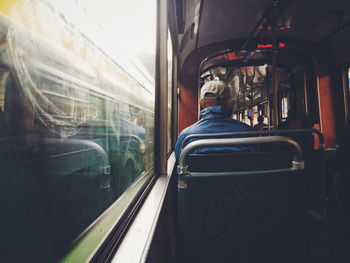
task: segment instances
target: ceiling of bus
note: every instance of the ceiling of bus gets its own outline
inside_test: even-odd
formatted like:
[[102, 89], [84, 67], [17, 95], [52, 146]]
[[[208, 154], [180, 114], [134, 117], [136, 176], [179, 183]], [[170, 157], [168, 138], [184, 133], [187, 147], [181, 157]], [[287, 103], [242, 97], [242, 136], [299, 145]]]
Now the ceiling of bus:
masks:
[[[265, 11], [272, 6], [275, 1], [271, 0], [251, 0], [247, 1], [237, 0], [222, 0], [218, 1], [210, 0], [186, 0], [184, 6], [184, 34], [180, 34], [179, 39], [182, 62], [194, 49], [212, 44], [229, 40], [247, 38], [262, 17]], [[287, 29], [277, 31], [277, 36], [284, 37], [291, 39], [303, 40], [325, 44], [327, 42], [323, 40], [342, 27], [344, 29], [330, 37], [335, 50], [335, 55], [339, 60], [339, 64], [343, 58], [341, 51], [350, 46], [350, 30], [347, 26], [350, 22], [350, 0], [280, 0], [280, 7], [277, 11], [277, 24], [282, 25]]]

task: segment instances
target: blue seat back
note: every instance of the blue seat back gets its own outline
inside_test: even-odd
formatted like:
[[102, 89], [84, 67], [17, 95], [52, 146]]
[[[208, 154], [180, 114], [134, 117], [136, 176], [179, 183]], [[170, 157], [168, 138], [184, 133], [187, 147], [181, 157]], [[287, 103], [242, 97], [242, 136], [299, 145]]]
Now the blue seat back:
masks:
[[[305, 181], [303, 165], [296, 165], [301, 164], [302, 154], [300, 148], [294, 141], [284, 137], [266, 137], [262, 138], [212, 139], [192, 142], [184, 150], [179, 160], [178, 219], [178, 262], [237, 262], [241, 263], [256, 262], [302, 262], [306, 259], [307, 243], [306, 235]], [[204, 154], [200, 157], [189, 154], [195, 147], [208, 146], [217, 143], [221, 146], [226, 143], [234, 144], [247, 143], [257, 144], [274, 142], [275, 140], [290, 145], [294, 152], [292, 165], [290, 153], [277, 156], [272, 153], [238, 153], [225, 155]], [[195, 158], [201, 159], [200, 171], [196, 171], [190, 166]], [[222, 167], [218, 169], [216, 161], [224, 161], [228, 171], [224, 172]], [[251, 161], [247, 161], [247, 156], [253, 157]]]

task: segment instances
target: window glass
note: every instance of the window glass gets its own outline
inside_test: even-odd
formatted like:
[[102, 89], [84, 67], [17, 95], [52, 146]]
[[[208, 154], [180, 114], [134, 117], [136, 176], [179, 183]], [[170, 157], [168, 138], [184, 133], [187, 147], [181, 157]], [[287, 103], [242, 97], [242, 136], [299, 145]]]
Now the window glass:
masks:
[[[350, 87], [350, 67], [348, 70], [348, 77], [347, 75], [348, 81], [348, 86]], [[349, 88], [349, 89], [350, 89], [350, 88]]]
[[5, 0], [0, 3], [0, 184], [2, 215], [0, 221], [4, 228], [0, 238], [3, 245], [0, 262], [56, 262], [63, 256], [93, 228], [101, 215], [112, 205], [123, 204], [116, 213], [125, 210], [129, 203], [120, 201], [131, 197], [127, 192], [140, 186], [138, 182], [147, 180], [153, 173], [154, 101], [156, 15], [156, 1], [91, 0]]
[[171, 137], [172, 131], [172, 127], [171, 123], [172, 123], [171, 117], [172, 115], [172, 89], [173, 81], [172, 77], [173, 69], [173, 54], [171, 38], [170, 32], [168, 29], [168, 46], [167, 44], [168, 52], [167, 58], [168, 72], [168, 123], [167, 121], [168, 141], [167, 152], [169, 153], [172, 149], [171, 150], [172, 144]]
[[287, 97], [283, 97], [281, 100], [281, 106], [282, 118], [285, 119], [287, 118], [288, 114], [288, 99]]

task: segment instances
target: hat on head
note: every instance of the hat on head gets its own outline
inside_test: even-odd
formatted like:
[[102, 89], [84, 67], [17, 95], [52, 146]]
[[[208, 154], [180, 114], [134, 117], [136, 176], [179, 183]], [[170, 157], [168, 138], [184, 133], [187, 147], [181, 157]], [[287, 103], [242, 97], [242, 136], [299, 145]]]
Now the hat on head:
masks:
[[205, 99], [206, 94], [208, 94], [208, 93], [216, 95], [216, 99], [220, 99], [221, 100], [226, 99], [230, 97], [230, 91], [228, 87], [224, 82], [216, 80], [214, 80], [206, 83], [205, 83], [201, 89], [200, 95], [200, 99]]

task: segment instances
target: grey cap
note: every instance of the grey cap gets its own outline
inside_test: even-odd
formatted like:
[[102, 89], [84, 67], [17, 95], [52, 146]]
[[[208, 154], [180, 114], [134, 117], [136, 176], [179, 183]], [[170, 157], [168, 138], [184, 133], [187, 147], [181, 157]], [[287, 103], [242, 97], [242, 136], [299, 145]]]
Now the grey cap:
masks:
[[216, 98], [221, 100], [226, 99], [230, 97], [230, 90], [229, 88], [224, 82], [216, 80], [214, 80], [206, 83], [205, 83], [201, 89], [200, 95], [200, 99], [205, 99], [206, 94], [209, 93], [216, 95]]

